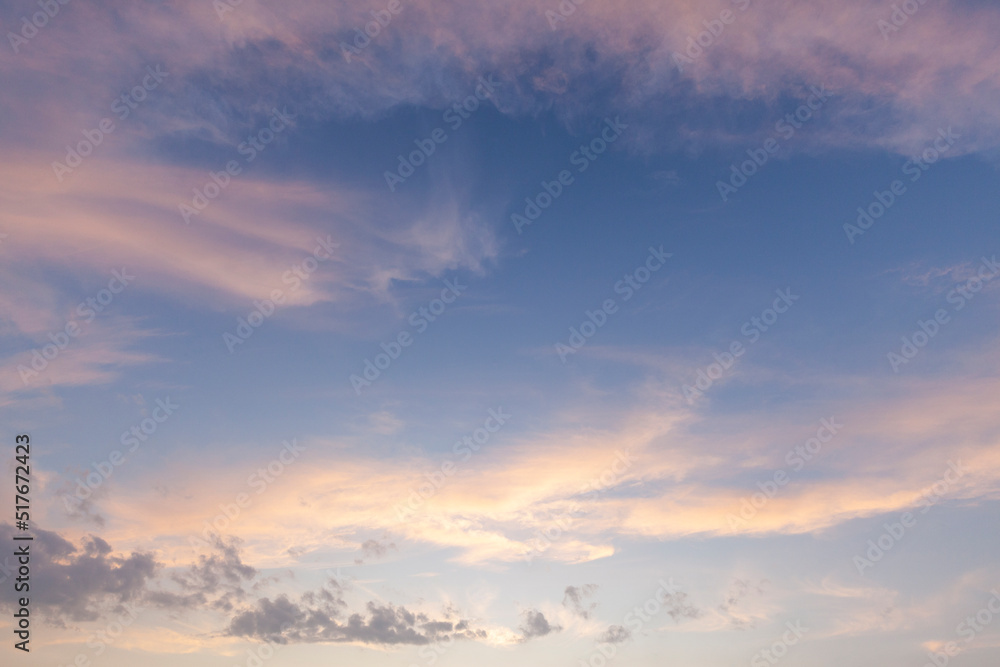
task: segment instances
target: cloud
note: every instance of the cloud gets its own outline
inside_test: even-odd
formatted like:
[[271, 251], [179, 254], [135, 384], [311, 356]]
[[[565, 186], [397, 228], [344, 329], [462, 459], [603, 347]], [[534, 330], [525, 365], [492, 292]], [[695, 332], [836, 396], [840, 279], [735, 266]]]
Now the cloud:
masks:
[[[268, 148], [267, 160], [310, 130], [346, 121], [380, 121], [400, 107], [442, 109], [469, 94], [482, 74], [492, 74], [502, 82], [493, 101], [500, 112], [514, 118], [552, 112], [575, 134], [607, 114], [628, 118], [630, 147], [639, 154], [682, 146], [695, 150], [738, 150], [772, 133], [776, 122], [810, 95], [810, 85], [825, 85], [833, 96], [782, 151], [887, 150], [908, 154], [922, 148], [942, 126], [954, 126], [962, 136], [961, 151], [995, 151], [1000, 144], [1000, 54], [994, 48], [1000, 13], [981, 2], [927, 6], [885, 40], [875, 22], [888, 9], [873, 0], [852, 0], [823, 8], [790, 0], [751, 4], [690, 64], [678, 69], [675, 56], [732, 2], [638, 1], [625, 7], [607, 0], [591, 0], [554, 31], [536, 3], [518, 0], [487, 7], [456, 1], [411, 0], [403, 13], [352, 63], [334, 46], [372, 18], [354, 3], [292, 0], [278, 8], [246, 3], [220, 21], [210, 6], [111, 2], [74, 12], [74, 21], [52, 21], [31, 47], [0, 64], [5, 80], [0, 106], [32, 108], [32, 114], [13, 114], [0, 144], [7, 158], [0, 168], [5, 289], [0, 289], [0, 331], [39, 342], [61, 325], [69, 294], [57, 273], [83, 278], [123, 265], [144, 267], [135, 290], [167, 294], [186, 305], [201, 308], [243, 308], [283, 286], [283, 273], [310, 253], [318, 236], [331, 235], [343, 251], [287, 297], [289, 306], [312, 309], [309, 325], [340, 329], [368, 327], [362, 317], [340, 317], [377, 302], [392, 305], [399, 282], [425, 280], [451, 270], [484, 271], [502, 253], [492, 211], [483, 209], [464, 164], [453, 177], [434, 178], [428, 194], [385, 198], [383, 189], [314, 172], [268, 173], [255, 163], [187, 226], [177, 208], [236, 152], [236, 147], [278, 107], [295, 106], [302, 120]], [[171, 73], [130, 118], [123, 119], [73, 174], [57, 182], [50, 165], [110, 111], [112, 101], [144, 76], [144, 64], [161, 63]], [[137, 327], [114, 338], [111, 325], [52, 382], [52, 388], [106, 383], [126, 366], [158, 361], [132, 348], [145, 334]], [[23, 398], [8, 372], [23, 360], [3, 369], [3, 405]], [[650, 176], [655, 183], [676, 184], [676, 171], [659, 169]], [[186, 49], [175, 48], [179, 29], [190, 35]], [[283, 321], [306, 326], [291, 313]], [[93, 76], [64, 77], [79, 69]]]
[[273, 599], [261, 598], [253, 608], [242, 611], [232, 619], [226, 631], [229, 636], [245, 637], [280, 643], [353, 643], [376, 645], [424, 645], [434, 642], [462, 639], [485, 639], [486, 631], [472, 629], [468, 620], [433, 619], [423, 613], [415, 613], [396, 605], [368, 602], [364, 613], [348, 614], [343, 610], [347, 603], [324, 588], [318, 593], [305, 596], [297, 604], [283, 594]]
[[598, 642], [616, 644], [623, 643], [632, 637], [631, 631], [620, 625], [610, 625], [598, 638]]
[[404, 422], [389, 411], [382, 410], [368, 415], [368, 425], [369, 431], [381, 435], [393, 435], [401, 431], [404, 426]]
[[213, 552], [209, 555], [199, 555], [197, 562], [184, 570], [172, 574], [171, 581], [181, 588], [181, 593], [162, 591], [150, 591], [145, 598], [149, 603], [164, 607], [190, 610], [199, 609], [213, 609], [222, 612], [230, 612], [248, 596], [242, 585], [256, 578], [259, 572], [242, 561], [239, 539], [231, 538], [225, 540], [216, 535], [212, 537], [211, 545]]
[[356, 558], [355, 563], [359, 565], [365, 563], [364, 559], [378, 559], [384, 556], [390, 550], [396, 550], [395, 542], [381, 541], [373, 539], [368, 539], [361, 546], [364, 558]]
[[[235, 610], [249, 595], [243, 586], [258, 579], [258, 570], [242, 561], [239, 541], [213, 536], [210, 555], [201, 555], [196, 563], [173, 571], [165, 578], [157, 575], [166, 567], [150, 553], [134, 552], [127, 556], [114, 554], [111, 544], [96, 536], [84, 537], [79, 547], [54, 532], [36, 529], [30, 546], [32, 568], [31, 601], [45, 619], [58, 626], [68, 621], [94, 621], [121, 612], [129, 602], [182, 612], [209, 610], [233, 615], [223, 633], [228, 636], [253, 638], [282, 643], [330, 642], [381, 645], [420, 645], [452, 639], [488, 640], [491, 633], [472, 626], [472, 621], [458, 618], [454, 609], [448, 608], [444, 617], [436, 618], [395, 605], [369, 601], [362, 612], [350, 613], [342, 594], [344, 589], [335, 581], [317, 591], [307, 591], [294, 603], [285, 595], [259, 598], [251, 607]], [[541, 615], [530, 619], [532, 631], [546, 634], [551, 630]], [[11, 544], [15, 531], [11, 524], [0, 524], [0, 538]], [[13, 607], [12, 589], [6, 587], [0, 606]]]
[[599, 587], [595, 584], [586, 584], [580, 587], [567, 586], [565, 590], [562, 605], [570, 610], [577, 615], [584, 619], [590, 619], [591, 613], [597, 606], [597, 602], [592, 602], [586, 605], [584, 603], [586, 599], [594, 595]]
[[[35, 528], [34, 540], [30, 542], [31, 572], [31, 600], [48, 622], [62, 627], [68, 621], [93, 621], [122, 612], [125, 604], [156, 607], [182, 612], [210, 609], [222, 612], [231, 612], [235, 604], [247, 597], [242, 585], [257, 578], [258, 571], [242, 561], [238, 540], [213, 537], [210, 555], [203, 555], [191, 566], [173, 570], [164, 578], [168, 568], [150, 552], [134, 551], [128, 555], [117, 554], [108, 542], [97, 536], [84, 536], [76, 545], [55, 532]], [[13, 544], [14, 526], [0, 523], [0, 538]], [[0, 604], [12, 606], [13, 600], [5, 593]]]
[[677, 623], [684, 619], [696, 619], [701, 617], [704, 612], [688, 602], [688, 594], [682, 591], [668, 591], [664, 594], [662, 602], [664, 611]]
[[[119, 131], [145, 148], [187, 139], [211, 142], [236, 141], [273, 107], [294, 102], [309, 119], [379, 118], [400, 105], [442, 108], [470, 93], [479, 75], [492, 73], [503, 81], [496, 105], [511, 116], [552, 111], [572, 128], [608, 112], [626, 115], [635, 122], [634, 147], [641, 151], [671, 145], [700, 147], [743, 144], [749, 135], [768, 133], [779, 118], [799, 104], [811, 85], [826, 85], [836, 96], [795, 144], [823, 148], [879, 146], [898, 151], [914, 150], [948, 123], [966, 131], [967, 149], [986, 150], [1000, 142], [998, 59], [994, 39], [1000, 25], [1000, 14], [987, 3], [950, 3], [924, 7], [898, 31], [883, 37], [876, 22], [889, 16], [892, 9], [874, 0], [851, 0], [824, 7], [787, 0], [743, 3], [639, 0], [625, 6], [608, 0], [591, 0], [554, 28], [535, 2], [512, 0], [491, 7], [450, 0], [411, 0], [402, 14], [349, 63], [336, 45], [372, 19], [362, 8], [345, 0], [329, 3], [290, 1], [277, 8], [246, 3], [220, 22], [208, 5], [138, 7], [116, 0], [46, 27], [46, 50], [28, 49], [0, 67], [10, 82], [5, 95], [38, 110], [11, 135], [39, 142], [54, 125], [66, 128], [61, 136], [74, 136], [97, 119], [76, 109], [101, 109], [142, 72], [133, 62], [164, 62], [171, 74], [141, 110], [140, 119]], [[48, 78], [73, 61], [96, 74], [51, 90], [30, 83]], [[736, 19], [693, 55], [690, 45], [723, 10], [732, 10]], [[178, 53], [172, 38], [181, 27], [191, 35], [187, 49]], [[678, 67], [678, 56], [690, 60]]]
[[[366, 300], [375, 295], [384, 298], [393, 281], [422, 279], [462, 267], [477, 271], [498, 252], [493, 234], [464, 203], [446, 195], [427, 203], [387, 201], [362, 190], [306, 181], [275, 181], [248, 173], [235, 179], [189, 226], [181, 218], [177, 206], [190, 198], [191, 187], [202, 186], [208, 177], [201, 169], [96, 157], [63, 185], [42, 171], [19, 166], [39, 162], [39, 154], [21, 154], [0, 165], [0, 198], [11, 199], [4, 212], [4, 224], [11, 233], [4, 247], [11, 265], [39, 274], [39, 267], [58, 266], [88, 277], [124, 266], [137, 273], [132, 290], [164, 292], [196, 306], [246, 305], [280, 288], [285, 294], [284, 307]], [[13, 292], [2, 299], [21, 306], [14, 312], [21, 326], [40, 333], [41, 305]], [[338, 245], [307, 280], [292, 281], [290, 272], [316, 251], [320, 239]], [[135, 225], [136, 215], [142, 216], [143, 225]]]
[[[31, 601], [34, 609], [38, 609], [45, 618], [54, 624], [61, 625], [66, 621], [92, 621], [111, 611], [120, 611], [123, 604], [139, 600], [160, 566], [151, 553], [133, 552], [127, 556], [114, 554], [110, 545], [100, 537], [86, 536], [78, 547], [54, 532], [36, 528], [32, 532], [35, 539], [29, 543], [31, 563]], [[0, 524], [0, 539], [7, 545], [22, 545], [12, 540], [16, 532], [11, 524]], [[13, 606], [13, 586], [4, 586], [4, 596], [0, 600], [6, 606]]]
[[[424, 283], [456, 270], [482, 271], [500, 252], [493, 230], [458, 193], [426, 203], [416, 199], [387, 201], [362, 190], [301, 181], [276, 181], [249, 174], [237, 179], [188, 227], [180, 217], [177, 206], [208, 178], [203, 170], [96, 155], [63, 184], [36, 166], [47, 158], [37, 152], [22, 152], [0, 164], [0, 223], [9, 234], [3, 245], [4, 268], [0, 270], [0, 333], [18, 353], [0, 360], [0, 406], [23, 402], [64, 388], [108, 384], [130, 367], [165, 361], [147, 349], [152, 338], [187, 332], [147, 328], [142, 318], [120, 315], [147, 308], [151, 295], [166, 296], [190, 309], [233, 312], [231, 323], [280, 290], [281, 325], [363, 333], [388, 318], [401, 319], [399, 283]], [[126, 289], [89, 320], [81, 310], [121, 269], [135, 276]], [[322, 243], [339, 245], [306, 280], [292, 272], [313, 256]], [[80, 331], [53, 360], [42, 358], [39, 353], [72, 324]], [[399, 430], [399, 421], [384, 411], [372, 417], [387, 435]]]
[[[306, 468], [289, 470], [268, 491], [268, 501], [239, 523], [239, 534], [255, 546], [256, 558], [286, 565], [288, 540], [308, 550], [320, 549], [334, 535], [370, 535], [373, 530], [392, 531], [394, 544], [414, 543], [440, 549], [457, 563], [502, 565], [520, 561], [558, 517], [566, 527], [536, 557], [555, 562], [583, 562], [614, 554], [614, 540], [681, 539], [691, 536], [752, 536], [820, 532], [855, 519], [911, 509], [948, 468], [948, 459], [960, 460], [967, 471], [944, 495], [955, 502], [973, 503], [1000, 496], [1000, 445], [992, 435], [1000, 423], [996, 410], [983, 410], [983, 397], [999, 395], [1000, 381], [991, 370], [980, 369], [948, 380], [912, 378], [905, 386], [888, 380], [822, 377], [824, 385], [852, 388], [829, 400], [821, 413], [797, 404], [767, 415], [753, 413], [701, 414], [650, 381], [641, 385], [641, 397], [626, 409], [586, 407], [534, 431], [514, 435], [480, 465], [452, 479], [421, 506], [421, 512], [402, 521], [396, 509], [423, 480], [423, 472], [440, 464], [432, 454], [387, 458], [349, 450], [345, 441], [319, 438], [307, 444], [313, 452], [330, 451]], [[226, 502], [245, 485], [246, 470], [220, 459], [211, 461], [211, 474], [179, 463], [159, 473], [174, 480], [169, 509], [151, 489], [163, 480], [144, 477], [122, 487], [101, 509], [128, 524], [141, 520], [163, 537], [163, 549], [187, 539], [176, 531], [177, 524], [203, 522], [202, 508]], [[796, 474], [785, 461], [787, 452], [816, 434], [820, 419], [834, 416], [844, 427], [814, 460], [751, 517], [734, 527], [727, 517], [738, 512], [760, 480], [770, 479], [778, 468]], [[871, 442], [878, 442], [891, 456], [872, 458]], [[630, 464], [616, 463], [615, 451], [628, 452]]]
[[524, 642], [534, 638], [545, 636], [549, 634], [561, 631], [562, 627], [557, 625], [553, 625], [549, 622], [541, 611], [533, 609], [528, 609], [522, 612], [522, 622], [519, 628], [521, 635], [521, 641]]
[[[142, 328], [134, 317], [108, 316], [88, 324], [79, 319], [69, 318], [59, 327], [51, 330], [52, 335], [63, 334], [65, 343], [50, 359], [42, 356], [43, 350], [47, 355], [55, 346], [48, 337], [32, 336], [23, 347], [29, 350], [0, 361], [0, 405], [26, 400], [31, 397], [51, 395], [56, 389], [62, 388], [109, 384], [117, 379], [130, 367], [156, 363], [164, 361], [160, 355], [138, 349], [145, 342], [157, 336], [159, 332]], [[64, 331], [68, 322], [76, 322], [80, 327], [79, 337], [71, 338]]]

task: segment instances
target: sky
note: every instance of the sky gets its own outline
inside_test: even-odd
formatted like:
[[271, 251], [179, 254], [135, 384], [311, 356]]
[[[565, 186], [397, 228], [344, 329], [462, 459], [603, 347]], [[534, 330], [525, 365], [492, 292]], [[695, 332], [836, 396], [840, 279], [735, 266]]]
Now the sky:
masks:
[[[0, 520], [0, 626], [2, 665], [247, 667], [528, 665], [681, 667], [993, 666], [1000, 656], [1000, 337], [999, 332], [1000, 7], [989, 1], [594, 0], [470, 1], [0, 0], [0, 398], [4, 518]], [[20, 583], [16, 549], [30, 542], [29, 577]], [[15, 512], [27, 471], [27, 526]]]

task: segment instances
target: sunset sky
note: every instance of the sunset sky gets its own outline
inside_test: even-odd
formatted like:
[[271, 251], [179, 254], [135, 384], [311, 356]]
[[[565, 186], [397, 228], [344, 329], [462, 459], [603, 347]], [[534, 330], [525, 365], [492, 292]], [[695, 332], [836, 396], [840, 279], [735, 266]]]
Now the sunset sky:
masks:
[[[0, 664], [99, 667], [321, 667], [583, 666], [994, 667], [1000, 660], [1000, 224], [1000, 5], [984, 0], [810, 0], [256, 1], [0, 0], [0, 394], [5, 471], [0, 539]], [[31, 651], [15, 650], [14, 451], [17, 434], [31, 437]]]

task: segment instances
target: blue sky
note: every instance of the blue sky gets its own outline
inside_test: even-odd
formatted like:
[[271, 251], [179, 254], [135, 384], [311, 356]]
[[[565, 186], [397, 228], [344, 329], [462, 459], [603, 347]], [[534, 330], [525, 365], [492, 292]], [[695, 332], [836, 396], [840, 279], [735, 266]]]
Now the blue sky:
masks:
[[[825, 666], [861, 660], [895, 667], [947, 660], [974, 667], [996, 664], [1000, 574], [995, 561], [1000, 461], [997, 258], [998, 22], [991, 3], [910, 3], [892, 31], [892, 3], [600, 2], [557, 4], [244, 2], [67, 3], [26, 29], [39, 5], [0, 1], [8, 46], [1, 50], [0, 377], [3, 442], [32, 437], [32, 652], [4, 647], [18, 664], [201, 665], [432, 665], [536, 663]], [[2, 568], [1, 629], [12, 631], [12, 577]], [[342, 48], [381, 16], [370, 43]]]

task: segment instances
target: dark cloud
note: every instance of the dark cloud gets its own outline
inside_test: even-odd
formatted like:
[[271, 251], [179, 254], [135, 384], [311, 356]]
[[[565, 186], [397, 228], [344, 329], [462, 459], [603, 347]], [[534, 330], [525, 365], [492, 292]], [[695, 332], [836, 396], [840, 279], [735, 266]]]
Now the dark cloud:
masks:
[[[446, 608], [443, 617], [435, 618], [391, 604], [368, 602], [362, 612], [351, 613], [343, 598], [344, 588], [334, 581], [319, 590], [304, 593], [297, 602], [283, 595], [258, 599], [250, 608], [243, 605], [247, 596], [246, 585], [259, 580], [258, 571], [242, 561], [238, 540], [212, 536], [210, 555], [201, 555], [195, 564], [163, 576], [157, 575], [165, 566], [148, 553], [116, 554], [109, 543], [96, 536], [85, 537], [78, 546], [52, 531], [35, 529], [30, 544], [32, 605], [46, 621], [63, 625], [67, 622], [94, 621], [129, 609], [125, 605], [148, 605], [175, 611], [207, 609], [231, 613], [241, 605], [223, 632], [227, 635], [284, 643], [297, 642], [356, 642], [374, 645], [421, 645], [458, 639], [486, 639], [486, 631], [474, 628], [470, 620], [461, 618], [454, 608]], [[525, 638], [544, 635], [554, 630], [540, 613], [528, 611], [522, 631]], [[13, 586], [5, 585], [0, 593], [0, 607], [13, 607]], [[14, 528], [9, 524], [0, 524], [0, 543], [13, 544]], [[15, 575], [10, 571], [12, 558], [1, 571], [5, 580]]]
[[615, 644], [622, 643], [630, 639], [632, 635], [630, 631], [621, 625], [613, 625], [608, 627], [608, 629], [598, 637], [598, 641], [602, 643], [608, 643]]
[[667, 592], [663, 597], [663, 605], [666, 612], [677, 624], [683, 618], [696, 619], [702, 616], [704, 612], [688, 602], [688, 595], [680, 590], [673, 592]]
[[253, 608], [242, 611], [233, 618], [225, 633], [231, 636], [246, 637], [279, 643], [354, 642], [376, 645], [421, 645], [456, 639], [483, 639], [487, 634], [482, 630], [472, 630], [467, 620], [432, 619], [425, 614], [411, 612], [404, 607], [368, 602], [364, 613], [346, 614], [346, 603], [326, 588], [319, 592], [303, 595], [299, 602], [293, 602], [286, 596], [280, 596], [273, 600], [266, 598], [259, 600]]
[[[111, 545], [99, 537], [87, 536], [77, 546], [53, 531], [35, 529], [30, 544], [31, 571], [30, 596], [33, 605], [47, 621], [57, 625], [73, 622], [92, 621], [121, 612], [125, 603], [135, 603], [173, 610], [210, 609], [229, 613], [247, 596], [242, 585], [258, 576], [256, 570], [241, 561], [238, 541], [212, 537], [212, 554], [200, 556], [196, 564], [163, 577], [159, 576], [165, 566], [150, 553], [115, 554]], [[14, 529], [10, 524], [0, 524], [0, 541], [11, 545]], [[0, 605], [12, 605], [14, 592], [12, 586], [2, 586]]]
[[369, 539], [363, 543], [361, 547], [364, 558], [359, 558], [355, 559], [355, 563], [360, 565], [364, 563], [366, 559], [377, 559], [383, 557], [390, 549], [395, 550], [396, 544], [386, 541], [381, 541], [374, 539]]
[[523, 642], [533, 638], [540, 637], [562, 630], [561, 626], [552, 626], [541, 611], [528, 609], [522, 613], [523, 619], [522, 623], [519, 629], [522, 635], [521, 641]]
[[[62, 624], [66, 621], [91, 621], [99, 619], [104, 613], [120, 612], [124, 603], [141, 599], [149, 582], [160, 566], [150, 553], [132, 552], [129, 556], [113, 555], [111, 546], [99, 537], [87, 536], [78, 547], [54, 532], [35, 528], [32, 532], [34, 540], [30, 542], [30, 597], [33, 608], [39, 610], [51, 623]], [[0, 543], [7, 545], [18, 544], [13, 541], [14, 527], [9, 524], [0, 524]], [[0, 594], [0, 605], [11, 606], [15, 594], [12, 586], [4, 585]]]
[[273, 601], [268, 598], [258, 600], [255, 610], [245, 611], [237, 615], [231, 622], [226, 633], [233, 636], [253, 637], [281, 643], [286, 643], [285, 633], [287, 629], [306, 624], [307, 612], [291, 601], [285, 596], [280, 596]]
[[181, 592], [150, 591], [145, 598], [149, 603], [163, 607], [211, 609], [230, 613], [237, 604], [245, 600], [247, 594], [243, 587], [244, 582], [252, 581], [258, 574], [256, 569], [243, 563], [239, 551], [239, 541], [233, 537], [225, 541], [217, 535], [212, 537], [211, 545], [215, 552], [208, 556], [200, 555], [198, 563], [171, 575], [171, 580]]
[[600, 588], [595, 584], [587, 584], [580, 587], [567, 586], [564, 593], [563, 606], [568, 608], [578, 615], [585, 619], [591, 618], [591, 613], [597, 606], [597, 602], [591, 602], [585, 605], [585, 600], [591, 597]]

